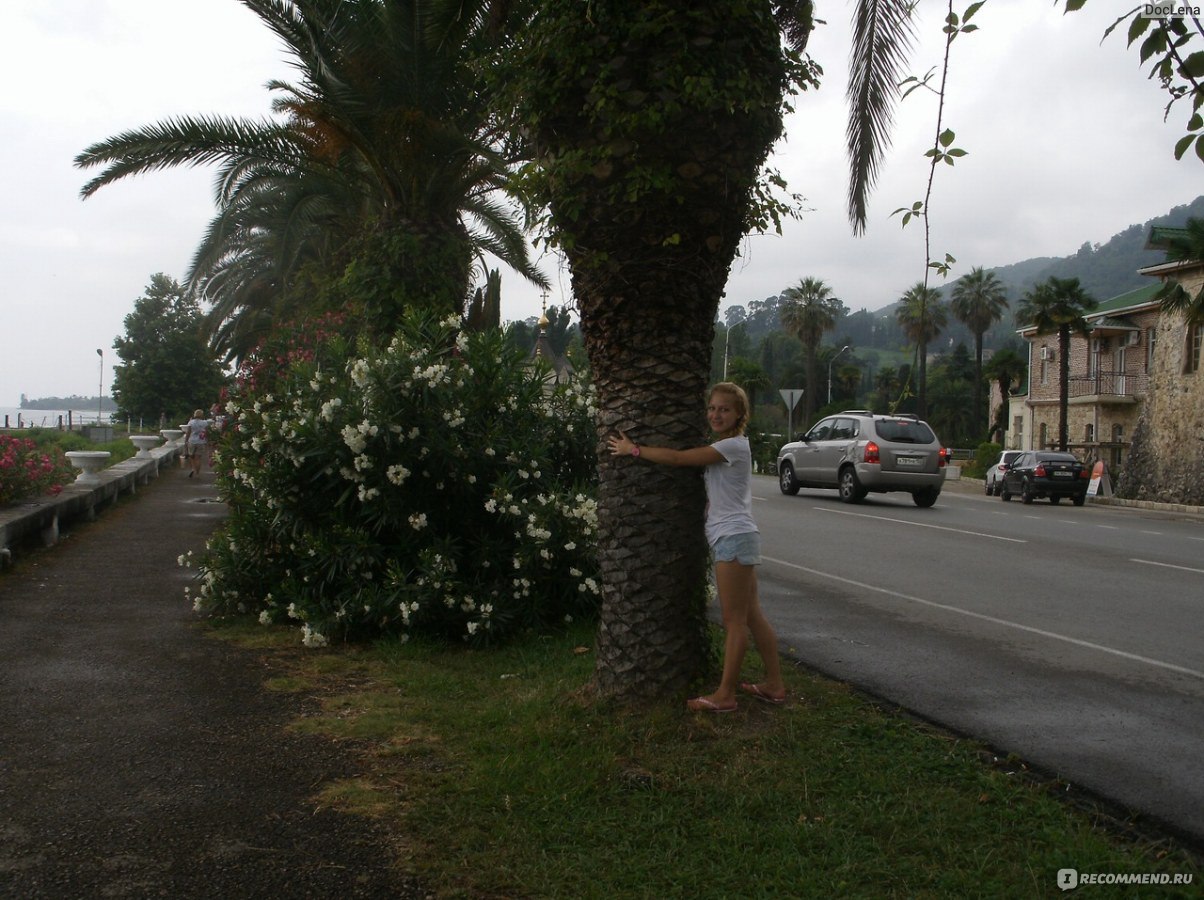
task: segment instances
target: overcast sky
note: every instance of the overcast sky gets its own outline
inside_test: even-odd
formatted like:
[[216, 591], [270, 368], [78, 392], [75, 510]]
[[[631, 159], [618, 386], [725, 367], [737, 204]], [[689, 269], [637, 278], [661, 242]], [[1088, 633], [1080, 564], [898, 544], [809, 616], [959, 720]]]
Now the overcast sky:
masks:
[[[156, 271], [181, 279], [212, 212], [212, 171], [168, 171], [118, 183], [81, 202], [78, 190], [91, 174], [74, 169], [71, 161], [85, 146], [128, 129], [182, 114], [267, 115], [269, 79], [294, 77], [269, 31], [236, 0], [19, 0], [7, 8], [0, 55], [0, 279], [0, 406], [16, 405], [20, 396], [93, 395], [102, 380], [107, 393], [123, 319]], [[976, 264], [992, 268], [1035, 256], [1062, 256], [1191, 201], [1204, 190], [1204, 170], [1197, 159], [1175, 162], [1172, 150], [1186, 120], [1186, 106], [1162, 121], [1165, 96], [1144, 74], [1119, 33], [1100, 43], [1105, 28], [1135, 0], [1091, 0], [1084, 11], [1066, 16], [1051, 0], [989, 0], [975, 19], [981, 30], [955, 41], [945, 122], [968, 153], [953, 169], [940, 165], [931, 205], [934, 256], [956, 256], [955, 279]], [[817, 0], [818, 15], [828, 23], [814, 33], [809, 50], [826, 71], [822, 88], [799, 97], [774, 163], [811, 210], [781, 236], [750, 237], [735, 262], [723, 306], [764, 299], [808, 276], [821, 277], [852, 310], [886, 306], [924, 275], [923, 235], [918, 222], [903, 229], [890, 212], [922, 198], [935, 123], [935, 102], [917, 91], [898, 111], [894, 144], [871, 204], [867, 235], [853, 238], [846, 216], [845, 100], [850, 8], [843, 0]], [[918, 76], [940, 62], [943, 3], [921, 0], [923, 41], [914, 52], [912, 70]], [[540, 293], [503, 271], [503, 319], [539, 315]], [[569, 302], [569, 274], [550, 256], [544, 262], [555, 284], [549, 304]]]

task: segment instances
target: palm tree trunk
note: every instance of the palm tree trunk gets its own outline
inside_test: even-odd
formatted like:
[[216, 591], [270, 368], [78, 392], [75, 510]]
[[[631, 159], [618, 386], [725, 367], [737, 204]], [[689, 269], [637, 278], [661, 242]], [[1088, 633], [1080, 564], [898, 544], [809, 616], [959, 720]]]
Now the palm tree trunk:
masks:
[[[983, 348], [983, 332], [975, 332], [975, 371], [973, 391], [973, 409], [972, 426], [976, 435], [985, 435], [988, 440], [990, 436], [991, 411], [989, 407], [989, 401], [984, 403], [983, 392], [983, 366], [982, 362]], [[980, 440], [981, 436], [975, 439]]]
[[[708, 664], [706, 631], [707, 549], [703, 532], [705, 494], [699, 470], [649, 464], [638, 460], [603, 457], [599, 468], [599, 551], [603, 591], [594, 686], [601, 695], [652, 697], [683, 691], [704, 674]], [[639, 443], [683, 448], [702, 444], [705, 432], [704, 403], [715, 311], [722, 282], [692, 285], [692, 296], [685, 297], [679, 272], [650, 272], [638, 291], [616, 295], [578, 267], [573, 286], [581, 311], [583, 334], [598, 397], [600, 437], [621, 429]]]
[[816, 402], [816, 394], [818, 382], [817, 369], [818, 341], [806, 344], [804, 361], [806, 382], [804, 393], [804, 419], [801, 430], [805, 430], [810, 427], [817, 407]]
[[917, 346], [918, 358], [918, 368], [919, 372], [917, 396], [917, 414], [920, 419], [927, 419], [926, 398], [927, 366], [927, 345], [925, 341], [921, 341]]
[[1071, 335], [1069, 326], [1063, 326], [1058, 330], [1059, 350], [1059, 426], [1058, 449], [1064, 452], [1068, 449], [1069, 366], [1069, 356]]

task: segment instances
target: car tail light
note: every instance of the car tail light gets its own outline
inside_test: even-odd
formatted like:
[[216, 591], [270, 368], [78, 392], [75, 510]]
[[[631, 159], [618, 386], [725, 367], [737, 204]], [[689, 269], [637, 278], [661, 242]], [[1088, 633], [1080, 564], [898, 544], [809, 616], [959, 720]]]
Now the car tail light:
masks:
[[1091, 477], [1091, 471], [1087, 468], [1081, 468], [1079, 477], [1086, 479]]
[[1034, 474], [1036, 477], [1043, 478], [1047, 476], [1047, 473], [1043, 465], [1039, 464], [1034, 470]]
[[939, 452], [939, 458], [938, 467], [943, 467], [947, 464], [950, 453], [947, 448], [942, 447]]
[[868, 441], [864, 450], [864, 462], [877, 464], [880, 463], [880, 450], [878, 445], [872, 441]]

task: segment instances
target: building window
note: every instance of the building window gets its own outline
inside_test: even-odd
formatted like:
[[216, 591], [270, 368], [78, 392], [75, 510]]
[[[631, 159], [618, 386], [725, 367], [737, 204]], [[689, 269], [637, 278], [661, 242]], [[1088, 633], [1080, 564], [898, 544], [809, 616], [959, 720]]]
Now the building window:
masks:
[[1157, 327], [1152, 327], [1146, 332], [1147, 336], [1146, 373], [1153, 372], [1155, 353]]
[[1124, 439], [1124, 426], [1121, 424], [1114, 424], [1112, 427], [1112, 440], [1116, 443], [1121, 443]]
[[1193, 373], [1200, 371], [1202, 347], [1204, 343], [1204, 323], [1189, 327], [1184, 372]]
[[1039, 436], [1038, 449], [1046, 449], [1048, 444], [1048, 423], [1041, 423], [1039, 430]]
[[1095, 433], [1094, 424], [1088, 422], [1085, 427], [1085, 441], [1089, 443], [1093, 442]]

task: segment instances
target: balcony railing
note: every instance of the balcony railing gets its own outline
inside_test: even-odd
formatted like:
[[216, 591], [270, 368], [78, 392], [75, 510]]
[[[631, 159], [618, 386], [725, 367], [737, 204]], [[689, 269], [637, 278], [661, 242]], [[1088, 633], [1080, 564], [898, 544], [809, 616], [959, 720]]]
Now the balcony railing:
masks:
[[1091, 375], [1072, 375], [1069, 379], [1069, 397], [1100, 396], [1131, 397], [1147, 394], [1148, 376], [1145, 372], [1137, 374], [1107, 371], [1098, 371]]

